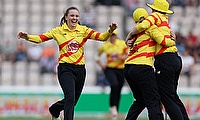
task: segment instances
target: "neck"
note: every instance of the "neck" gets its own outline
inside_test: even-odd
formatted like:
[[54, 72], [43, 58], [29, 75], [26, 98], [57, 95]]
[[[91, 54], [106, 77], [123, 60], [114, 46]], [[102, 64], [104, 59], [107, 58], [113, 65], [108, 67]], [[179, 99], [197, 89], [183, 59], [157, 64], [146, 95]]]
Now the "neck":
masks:
[[76, 26], [73, 26], [67, 23], [66, 24], [70, 30], [75, 30]]
[[110, 41], [113, 45], [114, 44], [116, 40], [115, 39], [111, 39]]
[[77, 27], [72, 26], [68, 26], [68, 28], [71, 30], [73, 30]]

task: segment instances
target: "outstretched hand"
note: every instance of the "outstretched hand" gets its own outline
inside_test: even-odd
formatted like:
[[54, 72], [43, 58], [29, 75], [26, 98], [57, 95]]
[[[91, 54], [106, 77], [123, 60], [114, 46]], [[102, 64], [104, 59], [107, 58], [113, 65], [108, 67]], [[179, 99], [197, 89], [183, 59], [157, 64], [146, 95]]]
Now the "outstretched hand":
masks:
[[115, 29], [116, 29], [118, 25], [116, 24], [118, 23], [112, 22], [109, 26], [112, 33]]
[[176, 41], [176, 35], [171, 29], [170, 34], [170, 36], [172, 40]]
[[135, 42], [131, 39], [129, 39], [124, 43], [130, 48], [134, 47], [133, 46], [133, 42]]
[[18, 39], [22, 38], [26, 40], [30, 39], [29, 38], [28, 34], [25, 32], [19, 32], [17, 36]]

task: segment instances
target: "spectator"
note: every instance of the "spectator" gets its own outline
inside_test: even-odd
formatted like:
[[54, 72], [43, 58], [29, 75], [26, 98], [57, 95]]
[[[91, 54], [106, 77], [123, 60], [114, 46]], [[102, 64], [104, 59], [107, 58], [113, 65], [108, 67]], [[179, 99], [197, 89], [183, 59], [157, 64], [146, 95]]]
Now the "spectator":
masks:
[[40, 58], [42, 54], [42, 47], [38, 45], [34, 44], [30, 44], [32, 45], [28, 48], [27, 52], [28, 60], [30, 63], [32, 61], [39, 62]]
[[3, 48], [1, 44], [0, 45], [0, 78], [1, 76], [1, 67], [3, 60]]
[[185, 43], [185, 37], [179, 32], [174, 33], [176, 34], [176, 44], [178, 51], [179, 54], [182, 55], [186, 48], [184, 47], [186, 47], [184, 41]]
[[14, 52], [13, 46], [10, 41], [11, 40], [6, 40], [4, 45], [2, 47], [3, 57], [2, 55], [3, 59], [3, 60], [10, 61], [11, 61], [13, 52]]
[[178, 21], [173, 21], [175, 20], [171, 19], [173, 17], [169, 17], [169, 24], [171, 28], [172, 31], [175, 32], [179, 32], [181, 28], [180, 26], [182, 26], [179, 24], [182, 24]]
[[199, 12], [200, 0], [197, 0], [196, 5], [195, 3], [196, 9], [196, 16], [199, 17]]
[[194, 58], [195, 59], [195, 63], [198, 61], [197, 48], [199, 44], [198, 36], [194, 34], [192, 30], [190, 30], [188, 36], [187, 34], [185, 42], [186, 48], [190, 50], [191, 54]]
[[190, 30], [188, 35], [186, 37], [186, 42], [185, 40], [186, 47], [193, 49], [196, 49], [198, 45], [199, 41], [198, 43], [198, 36], [194, 34], [192, 30]]
[[56, 73], [55, 68], [57, 64], [56, 51], [56, 50], [52, 45], [49, 45], [45, 46], [43, 50], [41, 56], [39, 64], [40, 62], [40, 72], [41, 74], [48, 73]]
[[186, 5], [185, 0], [172, 0], [171, 2], [171, 6], [178, 6], [182, 8], [182, 16], [185, 16], [186, 14]]
[[200, 42], [197, 49], [198, 61], [196, 62], [200, 63]]
[[199, 16], [199, 8], [200, 0], [185, 0], [186, 6], [193, 7], [195, 8], [195, 11], [192, 11], [196, 13], [194, 14], [197, 16]]
[[93, 6], [88, 5], [86, 6], [84, 6], [84, 10], [83, 11], [81, 19], [82, 17], [82, 25], [86, 25], [86, 26], [91, 28], [94, 29], [96, 28], [96, 13], [95, 13], [93, 8], [91, 7]]
[[195, 64], [195, 62], [193, 56], [190, 55], [188, 50], [185, 50], [183, 55], [180, 57], [182, 57], [182, 61], [183, 65], [182, 72], [181, 73], [187, 77], [187, 87], [191, 87], [191, 76], [194, 71], [193, 72], [194, 69], [193, 68]]
[[185, 0], [186, 5], [189, 6], [194, 6], [198, 5], [198, 1], [200, 0]]
[[95, 0], [95, 5], [100, 5], [98, 4], [103, 5], [120, 5], [120, 3], [121, 5], [120, 0]]
[[26, 44], [22, 41], [18, 42], [20, 43], [17, 43], [16, 51], [13, 53], [13, 62], [23, 61], [27, 61], [27, 48]]
[[131, 16], [132, 16], [133, 11], [135, 11], [135, 9], [138, 9], [136, 8], [141, 7], [139, 3], [140, 3], [139, 0], [126, 0], [124, 1], [125, 3], [125, 7], [126, 7], [128, 11], [128, 15]]

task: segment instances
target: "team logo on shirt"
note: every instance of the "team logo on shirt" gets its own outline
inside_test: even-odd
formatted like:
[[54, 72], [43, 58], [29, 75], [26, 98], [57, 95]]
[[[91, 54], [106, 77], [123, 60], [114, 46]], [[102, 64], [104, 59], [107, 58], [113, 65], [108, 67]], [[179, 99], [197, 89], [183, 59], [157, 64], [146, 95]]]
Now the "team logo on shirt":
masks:
[[79, 47], [79, 43], [76, 41], [74, 40], [70, 42], [69, 43], [66, 48], [68, 49], [66, 50], [70, 53], [76, 53], [78, 51]]
[[112, 61], [117, 61], [118, 59], [117, 53], [114, 52], [110, 54], [110, 57]]

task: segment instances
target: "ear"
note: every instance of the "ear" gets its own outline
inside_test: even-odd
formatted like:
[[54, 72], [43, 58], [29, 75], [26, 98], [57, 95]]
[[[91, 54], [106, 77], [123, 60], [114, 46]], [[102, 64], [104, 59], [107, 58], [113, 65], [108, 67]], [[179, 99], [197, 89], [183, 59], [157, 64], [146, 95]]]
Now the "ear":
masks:
[[65, 15], [64, 19], [65, 17], [65, 22], [67, 20], [67, 16]]

